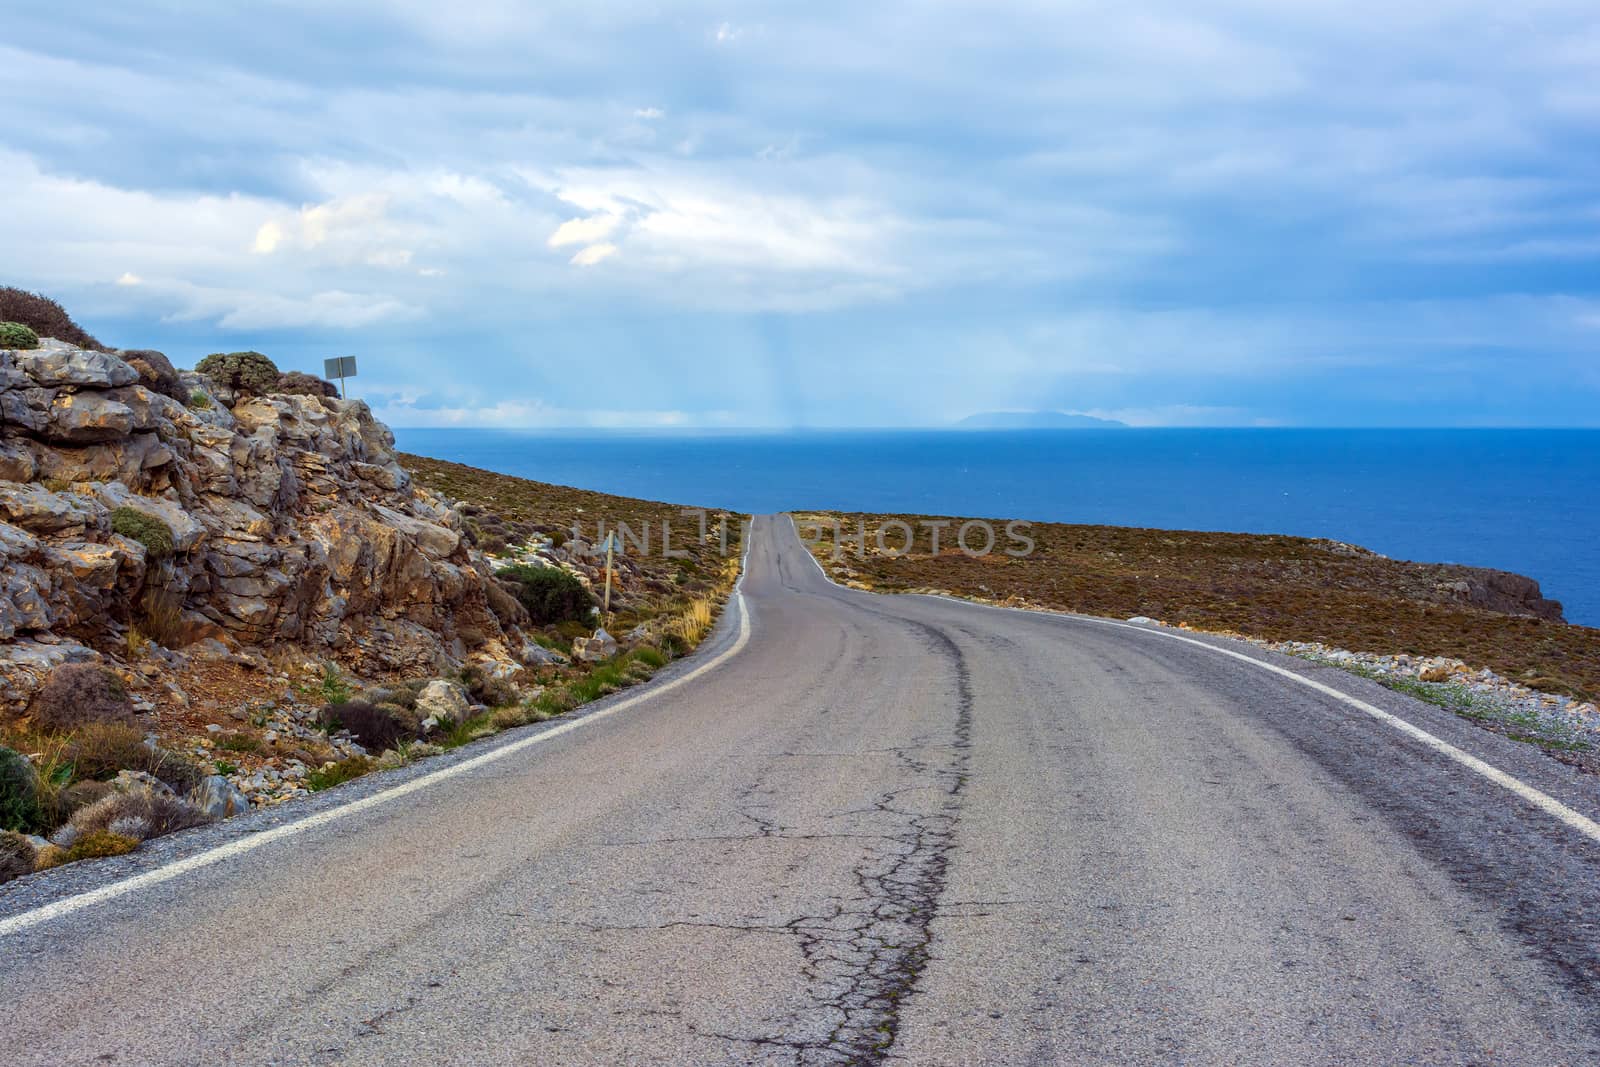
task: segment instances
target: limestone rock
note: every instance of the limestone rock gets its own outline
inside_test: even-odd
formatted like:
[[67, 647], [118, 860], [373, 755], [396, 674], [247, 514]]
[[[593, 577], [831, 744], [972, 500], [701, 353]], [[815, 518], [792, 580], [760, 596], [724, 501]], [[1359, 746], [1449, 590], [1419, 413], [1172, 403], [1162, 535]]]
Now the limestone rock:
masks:
[[203, 779], [189, 797], [189, 802], [212, 819], [228, 818], [250, 810], [250, 799], [223, 775], [212, 775]]
[[563, 665], [570, 662], [568, 658], [560, 653], [546, 648], [531, 640], [523, 642], [519, 657], [522, 663], [532, 667], [551, 665]]
[[72, 494], [56, 493], [38, 484], [0, 483], [0, 516], [8, 523], [37, 534], [83, 534], [87, 529], [103, 527], [102, 513], [92, 502]]
[[80, 349], [61, 341], [47, 338], [41, 340], [39, 349], [12, 353], [17, 369], [39, 386], [69, 386], [105, 388], [132, 385], [139, 381], [138, 371], [118, 357], [97, 351]]
[[440, 679], [429, 682], [417, 696], [415, 711], [436, 723], [448, 721], [458, 723], [469, 716], [471, 704], [464, 689], [458, 684]]
[[573, 639], [572, 648], [574, 657], [584, 662], [598, 662], [616, 655], [618, 651], [618, 642], [605, 630], [599, 627], [590, 638], [581, 637]]
[[[0, 641], [0, 712], [26, 704], [43, 650], [70, 628], [68, 647], [116, 659], [125, 653], [127, 628], [148, 584], [159, 579], [162, 595], [178, 598], [184, 641], [217, 638], [226, 646], [289, 645], [319, 660], [338, 658], [355, 672], [438, 674], [459, 668], [467, 647], [485, 649], [509, 671], [523, 667], [526, 635], [502, 623], [489, 606], [490, 566], [464, 539], [459, 515], [412, 481], [395, 459], [392, 435], [361, 402], [309, 395], [273, 395], [233, 400], [193, 373], [181, 372], [175, 393], [195, 398], [193, 407], [141, 385], [138, 371], [117, 356], [46, 340], [37, 351], [0, 353]], [[175, 552], [166, 560], [148, 561], [140, 545], [111, 531], [110, 513], [120, 507], [134, 508], [170, 526]]]

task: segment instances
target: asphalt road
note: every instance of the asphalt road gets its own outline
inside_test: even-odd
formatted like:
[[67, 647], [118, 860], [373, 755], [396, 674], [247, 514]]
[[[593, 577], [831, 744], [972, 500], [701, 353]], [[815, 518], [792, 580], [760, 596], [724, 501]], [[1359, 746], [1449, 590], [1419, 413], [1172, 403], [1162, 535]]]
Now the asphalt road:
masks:
[[[930, 598], [873, 596], [828, 585], [782, 519], [757, 522], [742, 594], [748, 637], [731, 609], [713, 641], [662, 679], [726, 658], [676, 687], [437, 781], [85, 907], [73, 895], [252, 840], [253, 835], [434, 774], [443, 759], [162, 842], [135, 854], [0, 888], [0, 1061], [9, 1064], [1523, 1064], [1600, 1063], [1600, 845], [1451, 759], [1328, 695], [1190, 643], [1086, 620], [1004, 612]], [[1263, 656], [1379, 705], [1593, 818], [1600, 804], [1594, 781], [1534, 752], [1349, 676]], [[65, 899], [64, 915], [4, 922]], [[498, 737], [490, 746], [520, 745], [549, 725]]]

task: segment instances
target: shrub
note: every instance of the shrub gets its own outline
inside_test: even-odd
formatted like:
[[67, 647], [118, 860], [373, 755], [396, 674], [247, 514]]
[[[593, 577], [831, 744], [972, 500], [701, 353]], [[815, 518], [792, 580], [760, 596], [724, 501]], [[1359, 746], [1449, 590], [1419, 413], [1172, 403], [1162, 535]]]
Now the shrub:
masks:
[[162, 520], [131, 507], [124, 506], [114, 509], [111, 514], [111, 524], [114, 532], [139, 542], [145, 547], [148, 559], [154, 561], [166, 558], [172, 554], [174, 547], [174, 538], [170, 526]]
[[634, 658], [646, 664], [651, 668], [658, 669], [665, 666], [668, 661], [668, 657], [658, 649], [650, 646], [644, 646], [634, 651]]
[[392, 711], [364, 701], [351, 701], [339, 704], [327, 704], [320, 712], [321, 723], [330, 730], [341, 729], [348, 731], [362, 746], [374, 751], [391, 748], [409, 734], [409, 730]]
[[262, 751], [263, 743], [260, 738], [244, 733], [234, 732], [219, 737], [216, 742], [216, 748], [221, 751], [236, 753], [256, 753]]
[[33, 844], [25, 835], [12, 832], [0, 833], [0, 884], [33, 873], [35, 868], [36, 856]]
[[280, 376], [273, 391], [282, 394], [315, 396], [333, 398], [338, 396], [338, 389], [332, 383], [314, 375], [299, 371], [288, 371]]
[[529, 565], [516, 565], [500, 571], [499, 577], [515, 582], [514, 594], [536, 625], [545, 625], [570, 620], [586, 620], [595, 604], [593, 596], [575, 576], [558, 568]]
[[212, 402], [210, 397], [205, 391], [196, 389], [189, 394], [187, 406], [195, 410], [209, 410], [212, 406]]
[[176, 752], [159, 748], [154, 751], [152, 764], [147, 768], [150, 773], [170, 787], [180, 795], [186, 795], [197, 787], [207, 775], [206, 768]]
[[185, 392], [179, 374], [171, 362], [163, 353], [153, 350], [124, 350], [118, 354], [140, 374], [141, 384], [150, 390], [181, 402], [189, 400], [189, 394]]
[[113, 778], [122, 770], [148, 771], [155, 756], [154, 751], [145, 745], [142, 732], [120, 721], [84, 725], [70, 737], [64, 754], [73, 766], [73, 773], [76, 778], [101, 780]]
[[[496, 580], [485, 583], [486, 598], [490, 609], [503, 627], [526, 625], [531, 621], [527, 611], [505, 583]], [[512, 588], [518, 588], [513, 582]]]
[[38, 780], [32, 764], [21, 754], [9, 748], [0, 747], [0, 829], [11, 831], [29, 831], [41, 828], [44, 821], [39, 802]]
[[519, 706], [508, 706], [498, 708], [489, 714], [488, 722], [494, 727], [501, 730], [506, 730], [539, 721], [542, 717], [535, 709]]
[[69, 824], [79, 835], [72, 848], [86, 836], [102, 830], [141, 841], [211, 822], [210, 817], [186, 802], [176, 797], [146, 789], [112, 793], [74, 813]]
[[83, 726], [68, 736], [62, 756], [71, 765], [72, 775], [80, 781], [63, 793], [62, 804], [71, 810], [100, 797], [92, 792], [86, 797], [68, 797], [70, 793], [91, 782], [110, 780], [123, 770], [146, 772], [181, 794], [191, 791], [205, 775], [204, 769], [181, 754], [146, 743], [140, 731], [124, 723], [95, 723]]
[[362, 756], [353, 756], [310, 772], [306, 780], [307, 788], [311, 791], [321, 791], [365, 775], [374, 769], [374, 763], [370, 758]]
[[77, 782], [61, 790], [58, 796], [59, 815], [67, 819], [75, 812], [89, 806], [116, 791], [108, 782], [90, 780]]
[[415, 710], [419, 694], [428, 683], [429, 679], [415, 679], [391, 686], [367, 691], [367, 702], [374, 704], [411, 711]]
[[65, 862], [122, 855], [132, 851], [139, 845], [139, 839], [105, 830], [99, 830], [77, 837], [61, 857], [51, 857], [49, 866], [55, 866]]
[[19, 350], [31, 350], [39, 347], [39, 339], [35, 331], [23, 324], [12, 322], [0, 322], [0, 349]]
[[179, 648], [185, 643], [189, 632], [183, 616], [184, 593], [166, 586], [147, 584], [140, 598], [140, 628], [145, 637], [167, 648]]
[[0, 287], [0, 321], [17, 323], [31, 328], [38, 336], [54, 338], [79, 347], [104, 351], [105, 347], [75, 323], [60, 304], [42, 295], [11, 287]]
[[37, 725], [46, 730], [67, 731], [92, 723], [127, 722], [134, 718], [132, 703], [120, 678], [107, 669], [92, 664], [70, 663], [57, 666], [33, 700], [30, 710]]
[[245, 395], [262, 395], [275, 390], [281, 374], [271, 359], [259, 352], [243, 351], [230, 353], [214, 353], [202, 359], [195, 369], [218, 386]]
[[492, 707], [498, 707], [516, 703], [520, 697], [520, 691], [509, 679], [493, 677], [476, 665], [464, 667], [459, 674], [460, 682], [467, 690], [472, 702]]
[[330, 704], [342, 704], [347, 702], [350, 698], [351, 693], [349, 685], [343, 677], [337, 664], [329, 662], [324, 665], [321, 683], [321, 691], [326, 702]]

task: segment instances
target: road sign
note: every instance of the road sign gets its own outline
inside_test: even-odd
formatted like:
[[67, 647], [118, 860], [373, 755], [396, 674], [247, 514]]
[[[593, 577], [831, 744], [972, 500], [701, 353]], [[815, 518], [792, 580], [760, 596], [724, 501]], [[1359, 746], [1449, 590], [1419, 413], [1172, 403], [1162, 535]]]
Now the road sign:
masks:
[[345, 378], [357, 376], [356, 358], [352, 356], [325, 358], [325, 378], [329, 379], [338, 378], [340, 382], [340, 393], [342, 399], [345, 395]]

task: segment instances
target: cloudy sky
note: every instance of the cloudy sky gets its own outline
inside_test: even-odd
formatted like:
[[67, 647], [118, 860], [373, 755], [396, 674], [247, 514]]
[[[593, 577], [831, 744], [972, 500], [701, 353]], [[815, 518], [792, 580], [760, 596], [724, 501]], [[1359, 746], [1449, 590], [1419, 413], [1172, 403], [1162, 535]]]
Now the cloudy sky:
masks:
[[210, 350], [259, 348], [287, 368], [318, 369], [324, 355], [356, 354], [362, 393], [396, 425], [702, 426], [937, 425], [980, 410], [1053, 408], [1159, 425], [1600, 425], [1600, 11], [1591, 0], [1434, 0], [1422, 5], [1356, 0], [699, 3], [318, 2], [75, 4], [13, 0], [0, 39], [0, 280], [53, 294], [105, 342], [163, 349], [185, 366]]

